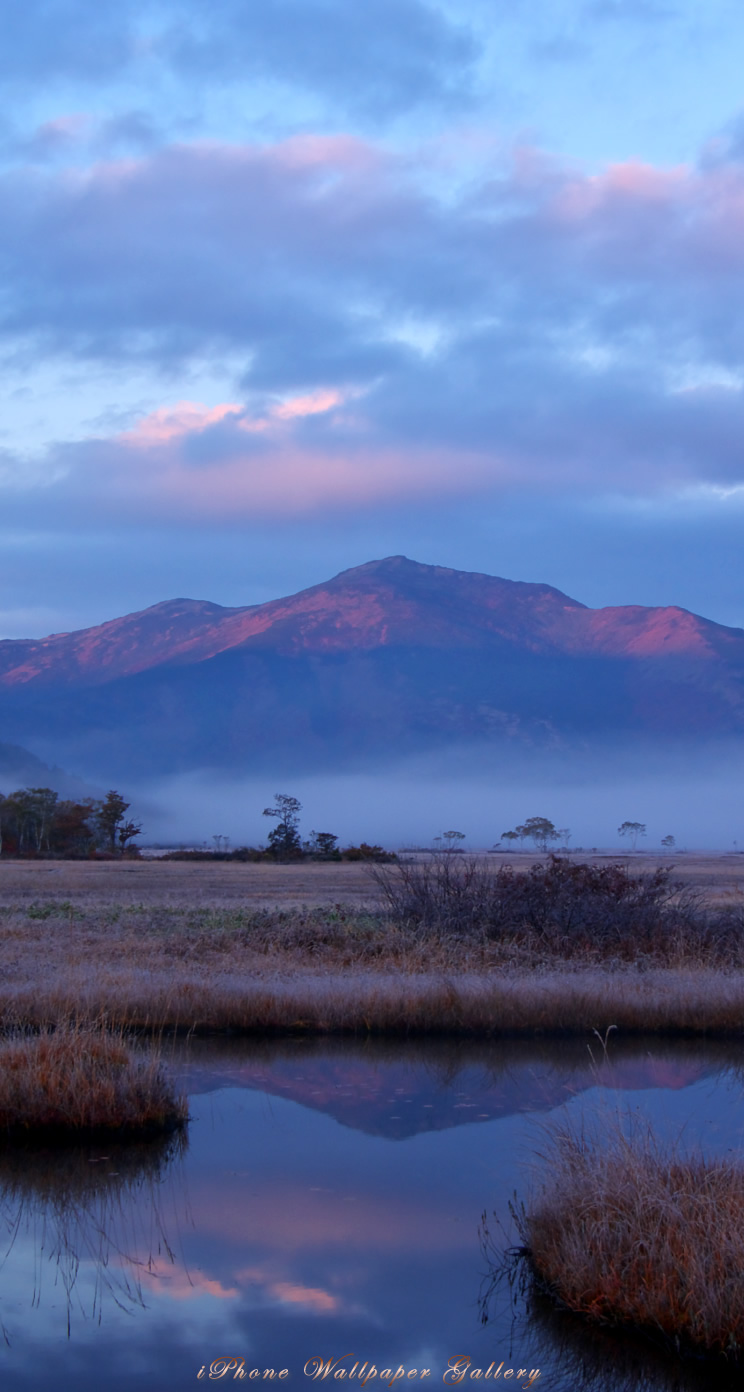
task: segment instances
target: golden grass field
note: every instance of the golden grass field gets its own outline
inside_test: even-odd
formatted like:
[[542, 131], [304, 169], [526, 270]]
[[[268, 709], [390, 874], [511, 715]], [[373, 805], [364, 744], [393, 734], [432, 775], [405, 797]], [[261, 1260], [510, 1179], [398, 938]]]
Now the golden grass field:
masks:
[[[414, 1033], [583, 1032], [612, 1024], [629, 1031], [744, 1032], [744, 970], [722, 968], [681, 956], [667, 964], [546, 959], [509, 944], [457, 939], [425, 930], [404, 931], [378, 910], [379, 889], [356, 863], [285, 865], [144, 861], [78, 862], [0, 860], [0, 1016], [6, 1024], [41, 1025], [65, 1018], [105, 1019], [118, 1027]], [[744, 857], [686, 856], [677, 862], [679, 879], [700, 888], [711, 903], [738, 903], [744, 892]], [[648, 855], [633, 858], [632, 867], [653, 871], [657, 860]], [[497, 858], [526, 869], [535, 857]]]

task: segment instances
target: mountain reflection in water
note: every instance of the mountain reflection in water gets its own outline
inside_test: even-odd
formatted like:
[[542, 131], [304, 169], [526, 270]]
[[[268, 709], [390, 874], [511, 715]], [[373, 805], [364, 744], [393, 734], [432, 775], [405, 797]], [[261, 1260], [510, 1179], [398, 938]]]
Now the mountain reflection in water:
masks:
[[[11, 1345], [0, 1349], [0, 1384], [14, 1392], [132, 1391], [138, 1384], [154, 1392], [182, 1392], [215, 1357], [245, 1356], [248, 1367], [290, 1368], [289, 1386], [306, 1386], [302, 1369], [308, 1358], [353, 1355], [381, 1366], [431, 1367], [433, 1386], [453, 1355], [468, 1353], [479, 1368], [504, 1359], [543, 1370], [536, 1386], [559, 1392], [578, 1384], [573, 1352], [531, 1308], [516, 1326], [508, 1302], [483, 1326], [477, 1303], [485, 1266], [477, 1229], [484, 1209], [508, 1222], [507, 1204], [516, 1189], [523, 1196], [542, 1123], [549, 1117], [630, 1105], [652, 1113], [659, 1128], [724, 1151], [742, 1143], [739, 1047], [702, 1042], [611, 1041], [608, 1058], [590, 1033], [585, 1041], [425, 1041], [385, 1043], [373, 1040], [180, 1041], [169, 1046], [171, 1068], [190, 1094], [189, 1148], [177, 1145], [0, 1154], [0, 1214], [9, 1234], [0, 1274], [0, 1308]], [[607, 1355], [601, 1392], [628, 1392], [618, 1363]], [[660, 1376], [637, 1386], [665, 1392], [673, 1385]]]
[[631, 1041], [622, 1045], [613, 1042], [606, 1056], [598, 1039], [588, 1035], [588, 1041], [554, 1041], [536, 1048], [534, 1041], [464, 1042], [445, 1039], [409, 1042], [405, 1047], [390, 1041], [321, 1040], [299, 1036], [283, 1041], [246, 1041], [238, 1054], [220, 1041], [194, 1041], [185, 1059], [174, 1058], [180, 1084], [195, 1094], [229, 1087], [250, 1088], [328, 1114], [341, 1124], [371, 1135], [396, 1140], [522, 1113], [546, 1112], [597, 1084], [614, 1090], [683, 1089], [715, 1072], [735, 1066], [729, 1046], [701, 1051], [700, 1043]]

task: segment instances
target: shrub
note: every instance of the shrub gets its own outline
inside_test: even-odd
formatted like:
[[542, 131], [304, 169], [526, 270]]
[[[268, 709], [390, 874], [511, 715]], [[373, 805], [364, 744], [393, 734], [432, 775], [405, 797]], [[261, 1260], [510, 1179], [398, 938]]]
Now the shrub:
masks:
[[565, 957], [583, 956], [632, 960], [641, 955], [663, 962], [688, 955], [733, 965], [744, 961], [744, 937], [741, 911], [728, 909], [706, 914], [695, 891], [683, 888], [671, 880], [671, 866], [634, 876], [624, 864], [597, 866], [554, 855], [524, 873], [505, 865], [494, 871], [485, 860], [459, 859], [440, 853], [421, 863], [400, 863], [393, 869], [372, 872], [388, 911], [395, 922], [423, 926], [457, 936], [476, 935], [487, 940], [517, 939], [532, 950]]
[[381, 846], [377, 844], [369, 844], [363, 841], [357, 846], [348, 846], [342, 852], [342, 859], [350, 861], [394, 862], [398, 858], [392, 853], [388, 852]]

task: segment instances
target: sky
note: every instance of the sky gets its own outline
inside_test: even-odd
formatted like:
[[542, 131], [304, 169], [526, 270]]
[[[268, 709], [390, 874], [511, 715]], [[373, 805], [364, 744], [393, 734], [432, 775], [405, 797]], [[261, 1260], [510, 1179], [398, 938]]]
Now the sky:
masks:
[[100, 7], [83, 0], [29, 0], [5, 7], [0, 69], [0, 369], [0, 637], [36, 636], [82, 627], [180, 595], [232, 605], [264, 602], [385, 554], [554, 585], [588, 604], [680, 604], [726, 624], [744, 625], [740, 546], [744, 502], [744, 8], [726, 0], [316, 0], [126, 0]]

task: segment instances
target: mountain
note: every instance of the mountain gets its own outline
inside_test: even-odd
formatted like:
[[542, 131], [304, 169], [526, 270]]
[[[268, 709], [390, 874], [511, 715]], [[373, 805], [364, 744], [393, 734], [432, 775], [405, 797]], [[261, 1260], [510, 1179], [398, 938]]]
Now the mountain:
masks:
[[41, 787], [54, 789], [65, 798], [82, 798], [88, 796], [96, 796], [96, 792], [79, 779], [57, 767], [51, 767], [29, 751], [17, 745], [0, 742], [0, 787], [6, 793], [24, 787]]
[[226, 608], [206, 601], [172, 600], [86, 630], [41, 639], [0, 641], [0, 718], [4, 735], [96, 773], [173, 771], [203, 766], [342, 767], [359, 760], [482, 742], [507, 748], [565, 748], [596, 739], [642, 737], [694, 740], [744, 734], [744, 630], [721, 626], [680, 608], [631, 606], [591, 609], [547, 585], [511, 581], [392, 557], [359, 566], [298, 594], [257, 606]]

